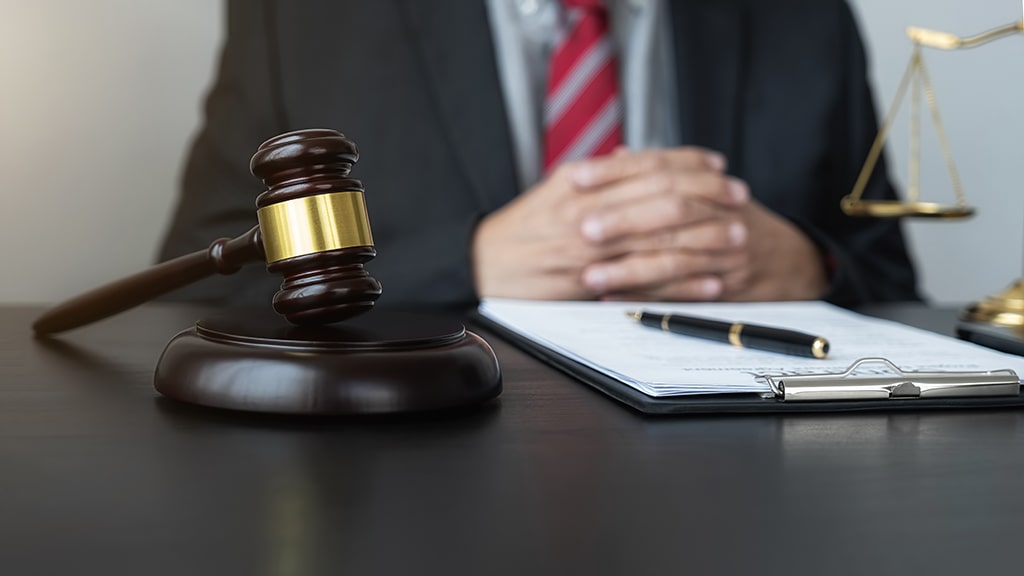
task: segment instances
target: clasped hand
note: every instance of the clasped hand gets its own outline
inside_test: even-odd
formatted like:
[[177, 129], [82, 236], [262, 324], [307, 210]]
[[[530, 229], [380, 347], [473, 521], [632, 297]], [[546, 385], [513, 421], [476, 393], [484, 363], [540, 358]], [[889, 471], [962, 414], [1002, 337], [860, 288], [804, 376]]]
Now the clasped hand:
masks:
[[633, 152], [622, 149], [608, 156], [564, 164], [538, 184], [480, 222], [473, 237], [472, 258], [477, 291], [483, 297], [557, 299], [680, 300], [790, 300], [819, 298], [827, 286], [823, 255], [799, 228], [753, 200], [745, 182], [725, 174], [726, 160], [716, 152], [691, 147]]

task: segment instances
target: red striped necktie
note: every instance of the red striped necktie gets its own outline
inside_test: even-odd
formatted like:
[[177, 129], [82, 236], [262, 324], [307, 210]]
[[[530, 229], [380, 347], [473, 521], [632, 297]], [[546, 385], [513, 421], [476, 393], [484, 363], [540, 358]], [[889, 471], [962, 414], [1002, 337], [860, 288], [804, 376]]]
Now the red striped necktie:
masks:
[[557, 42], [551, 59], [544, 111], [544, 171], [548, 172], [560, 163], [609, 153], [623, 143], [622, 124], [622, 106], [618, 88], [617, 67], [610, 40], [607, 12], [601, 0], [561, 0], [566, 9], [567, 30]]

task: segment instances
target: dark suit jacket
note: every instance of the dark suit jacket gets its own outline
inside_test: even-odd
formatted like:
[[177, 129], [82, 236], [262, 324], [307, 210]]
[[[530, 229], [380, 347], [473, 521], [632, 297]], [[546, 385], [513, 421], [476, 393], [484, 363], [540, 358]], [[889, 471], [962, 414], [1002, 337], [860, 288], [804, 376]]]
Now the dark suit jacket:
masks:
[[[206, 121], [188, 157], [180, 203], [160, 255], [162, 260], [204, 247], [218, 237], [236, 236], [255, 224], [254, 198], [263, 188], [248, 170], [248, 161], [262, 141], [281, 132], [312, 127], [335, 128], [356, 141], [362, 155], [352, 174], [363, 181], [378, 257], [366, 266], [385, 286], [380, 303], [462, 305], [475, 302], [468, 252], [475, 223], [520, 193], [485, 4], [482, 0], [376, 0], [370, 1], [228, 0], [228, 35], [217, 77], [206, 103]], [[680, 130], [685, 142], [718, 150], [728, 156], [731, 173], [748, 181], [754, 197], [803, 228], [834, 259], [834, 279], [828, 299], [844, 306], [870, 301], [917, 299], [915, 275], [897, 222], [845, 217], [838, 200], [850, 191], [877, 129], [860, 38], [848, 6], [840, 0], [675, 0], [670, 3], [679, 89]], [[257, 265], [230, 277], [213, 278], [177, 293], [178, 297], [226, 304], [268, 304], [280, 281]], [[864, 197], [893, 198], [882, 162]]]

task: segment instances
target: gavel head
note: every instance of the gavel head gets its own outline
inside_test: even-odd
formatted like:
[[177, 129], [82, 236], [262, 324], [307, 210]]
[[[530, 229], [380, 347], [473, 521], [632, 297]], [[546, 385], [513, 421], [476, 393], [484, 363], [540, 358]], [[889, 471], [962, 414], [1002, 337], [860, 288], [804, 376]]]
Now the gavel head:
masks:
[[273, 308], [294, 324], [324, 324], [343, 320], [371, 309], [381, 293], [381, 284], [367, 272], [362, 265], [376, 256], [369, 224], [361, 182], [347, 177], [358, 156], [356, 145], [340, 133], [332, 130], [315, 129], [285, 133], [262, 143], [250, 162], [251, 172], [269, 188], [257, 197], [259, 232], [266, 258], [268, 271], [285, 276], [282, 285], [273, 300]]

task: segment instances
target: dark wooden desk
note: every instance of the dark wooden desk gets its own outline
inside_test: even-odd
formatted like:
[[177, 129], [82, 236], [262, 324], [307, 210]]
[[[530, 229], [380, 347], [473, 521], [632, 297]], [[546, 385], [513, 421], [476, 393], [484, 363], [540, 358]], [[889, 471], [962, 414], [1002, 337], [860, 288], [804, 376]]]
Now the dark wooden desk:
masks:
[[[198, 316], [196, 309], [151, 305], [46, 343], [31, 339], [28, 325], [39, 309], [0, 308], [0, 574], [216, 574], [220, 575], [335, 574], [969, 574], [1019, 572], [1019, 537], [1024, 524], [1024, 411], [720, 417], [644, 418], [489, 337], [504, 367], [505, 389], [499, 400], [485, 409], [453, 417], [370, 420], [298, 420], [240, 415], [184, 406], [160, 398], [151, 386], [152, 372], [163, 345]], [[881, 312], [949, 332], [953, 314], [910, 308]]]

